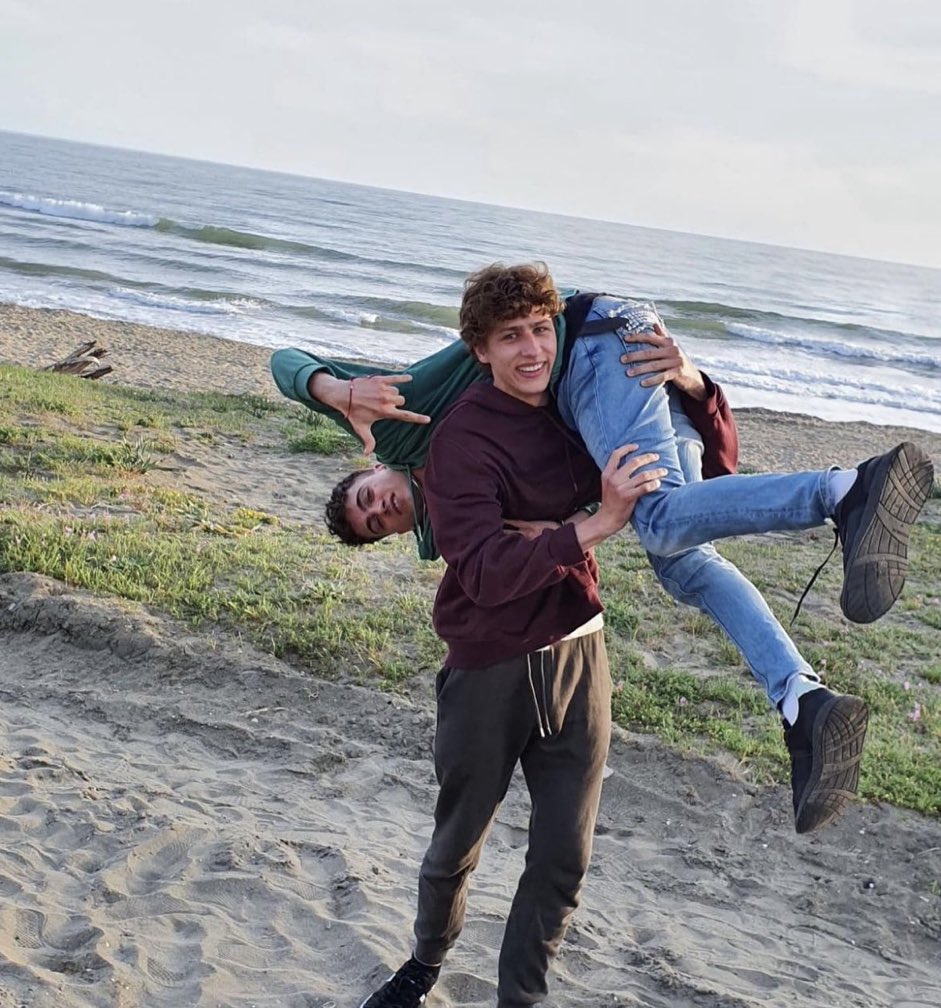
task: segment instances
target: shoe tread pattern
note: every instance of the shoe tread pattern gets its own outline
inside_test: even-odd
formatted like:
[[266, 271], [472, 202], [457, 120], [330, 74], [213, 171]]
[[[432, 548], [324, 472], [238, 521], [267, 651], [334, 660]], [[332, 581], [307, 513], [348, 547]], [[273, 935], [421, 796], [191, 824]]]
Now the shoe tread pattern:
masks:
[[857, 536], [852, 555], [846, 558], [841, 607], [847, 618], [858, 623], [869, 623], [881, 617], [895, 602], [903, 589], [908, 569], [908, 543], [912, 526], [929, 495], [933, 480], [933, 467], [927, 456], [914, 444], [907, 442], [895, 449], [878, 498], [868, 509], [863, 519], [866, 526]]
[[868, 708], [860, 698], [852, 696], [839, 696], [819, 713], [814, 725], [814, 763], [808, 785], [796, 813], [797, 833], [807, 833], [822, 828], [840, 816], [858, 790], [859, 769], [868, 722]]

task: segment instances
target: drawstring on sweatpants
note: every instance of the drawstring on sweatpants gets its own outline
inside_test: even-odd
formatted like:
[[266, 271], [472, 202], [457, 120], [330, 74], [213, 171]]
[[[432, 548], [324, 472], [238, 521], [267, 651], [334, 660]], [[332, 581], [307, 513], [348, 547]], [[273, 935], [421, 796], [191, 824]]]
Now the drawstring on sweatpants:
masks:
[[526, 655], [528, 680], [536, 714], [540, 737], [545, 738], [553, 734], [548, 706], [546, 679], [544, 666], [545, 649], [538, 652], [540, 659], [540, 671], [542, 702], [541, 706], [539, 697], [533, 677], [533, 672], [530, 653]]

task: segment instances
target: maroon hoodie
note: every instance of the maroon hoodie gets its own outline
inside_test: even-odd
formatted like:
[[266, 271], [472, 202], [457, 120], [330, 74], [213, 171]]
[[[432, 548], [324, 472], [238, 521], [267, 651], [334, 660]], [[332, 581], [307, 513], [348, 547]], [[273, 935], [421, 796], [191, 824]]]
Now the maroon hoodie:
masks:
[[504, 529], [503, 518], [564, 520], [584, 505], [601, 499], [598, 469], [578, 438], [560, 420], [553, 405], [534, 408], [484, 382], [467, 389], [440, 422], [431, 441], [422, 483], [438, 547], [448, 565], [435, 599], [434, 618], [436, 632], [449, 646], [446, 664], [453, 667], [483, 667], [527, 653], [557, 641], [602, 610], [597, 584], [597, 567], [593, 554], [582, 552], [572, 524], [544, 533], [533, 541]]

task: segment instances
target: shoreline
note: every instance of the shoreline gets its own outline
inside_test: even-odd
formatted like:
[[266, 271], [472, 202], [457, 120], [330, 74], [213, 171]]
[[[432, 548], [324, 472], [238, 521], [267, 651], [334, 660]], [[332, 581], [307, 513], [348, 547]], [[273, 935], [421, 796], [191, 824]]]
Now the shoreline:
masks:
[[[144, 388], [169, 387], [183, 391], [212, 391], [238, 395], [260, 395], [277, 400], [283, 399], [272, 381], [267, 364], [273, 349], [202, 333], [161, 328], [138, 323], [99, 319], [65, 309], [31, 308], [0, 302], [0, 360], [38, 369], [65, 357], [79, 344], [93, 339], [109, 350], [106, 360], [115, 370], [102, 381]], [[850, 466], [901, 441], [914, 440], [927, 451], [941, 471], [941, 433], [911, 427], [822, 419], [808, 414], [780, 412], [761, 407], [735, 409], [740, 436], [741, 471], [789, 471], [837, 465]]]

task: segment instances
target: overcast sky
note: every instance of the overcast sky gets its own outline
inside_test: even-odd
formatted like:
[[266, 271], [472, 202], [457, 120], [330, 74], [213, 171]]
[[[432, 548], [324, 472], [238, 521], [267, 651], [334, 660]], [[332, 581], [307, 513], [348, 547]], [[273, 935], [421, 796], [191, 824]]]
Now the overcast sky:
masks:
[[502, 0], [84, 0], [0, 0], [0, 128], [510, 205], [941, 267], [941, 2], [934, 0]]

